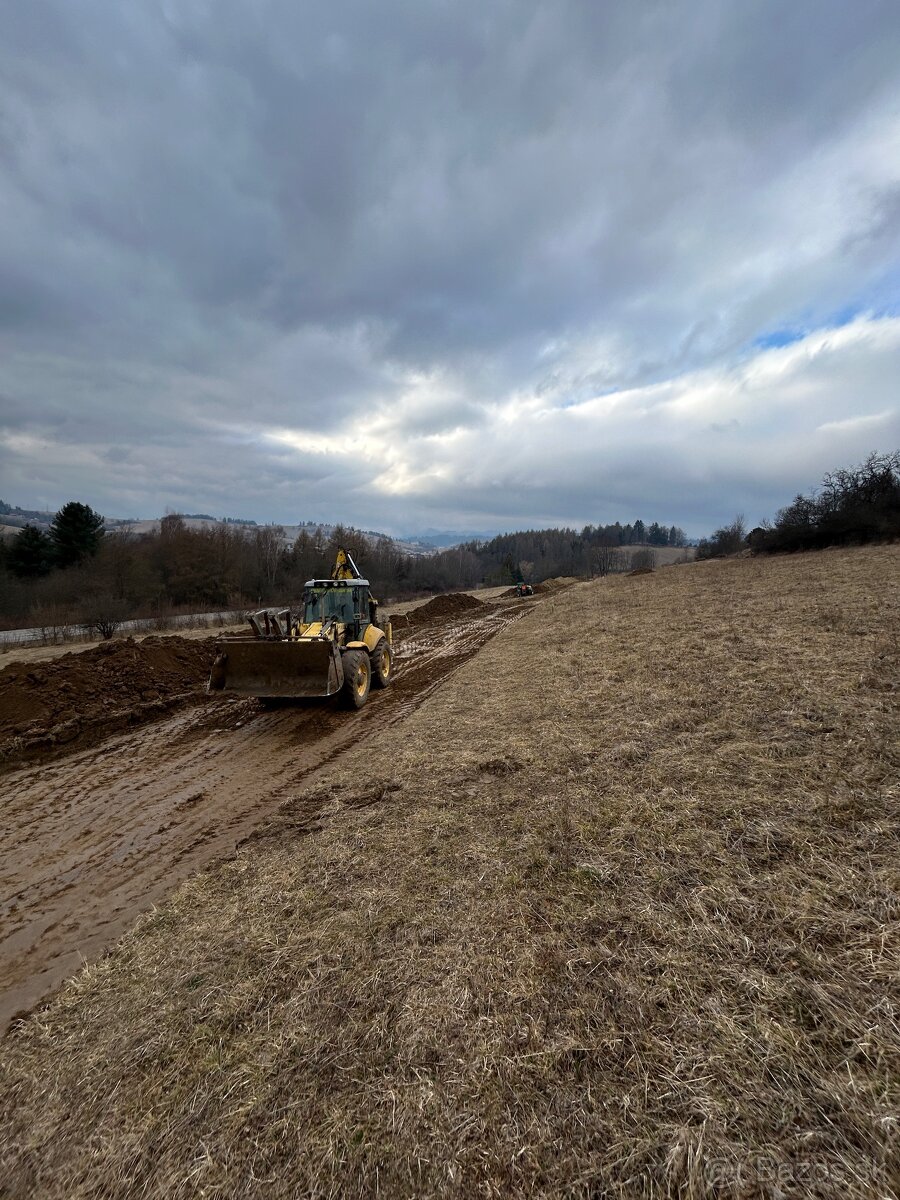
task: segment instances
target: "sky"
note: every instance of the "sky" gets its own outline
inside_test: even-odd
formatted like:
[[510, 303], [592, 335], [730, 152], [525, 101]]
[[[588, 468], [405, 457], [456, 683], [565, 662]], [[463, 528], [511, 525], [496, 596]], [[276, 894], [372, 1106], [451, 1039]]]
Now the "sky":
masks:
[[818, 482], [824, 472], [900, 446], [900, 8], [895, 0], [558, 0], [330, 0], [0, 0], [0, 497], [23, 507], [52, 508], [76, 498], [113, 517], [148, 517], [179, 510], [284, 522], [337, 521], [396, 534], [658, 520], [700, 536], [741, 512], [752, 526]]

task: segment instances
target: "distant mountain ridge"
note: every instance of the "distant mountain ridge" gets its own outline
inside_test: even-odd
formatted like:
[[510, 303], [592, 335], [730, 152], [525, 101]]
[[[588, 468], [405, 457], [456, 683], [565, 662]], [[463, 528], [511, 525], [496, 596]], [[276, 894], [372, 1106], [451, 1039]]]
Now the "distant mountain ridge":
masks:
[[[309, 534], [319, 529], [327, 539], [344, 523], [308, 521], [291, 524], [276, 522], [261, 523], [254, 520], [226, 516], [219, 518], [206, 513], [176, 514], [188, 527], [197, 529], [224, 524], [231, 528], [244, 528], [250, 531], [276, 526], [284, 530], [284, 543], [291, 546], [301, 530]], [[0, 526], [5, 527], [9, 536], [13, 536], [12, 531], [30, 524], [44, 531], [48, 530], [55, 516], [55, 511], [25, 509], [0, 500]], [[415, 556], [426, 556], [455, 543], [452, 539], [448, 543], [414, 538], [400, 538], [375, 530], [355, 530], [354, 532], [374, 541], [385, 539], [393, 543], [403, 553]], [[105, 529], [138, 535], [158, 531], [162, 517], [148, 519], [105, 517]]]
[[[431, 527], [422, 531], [395, 536], [376, 530], [358, 530], [367, 538], [375, 540], [384, 538], [394, 543], [402, 552], [417, 556], [429, 555], [472, 541], [487, 542], [500, 535], [500, 530], [477, 531], [443, 530]], [[325, 537], [330, 537], [334, 530], [345, 523], [308, 521], [289, 524], [278, 522], [259, 522], [255, 520], [228, 516], [216, 517], [207, 512], [168, 514], [180, 516], [190, 528], [212, 527], [218, 524], [225, 524], [233, 528], [261, 529], [267, 526], [279, 526], [285, 530], [285, 542], [292, 543], [301, 531], [312, 532], [320, 528]], [[48, 529], [55, 515], [54, 511], [25, 509], [0, 500], [0, 524], [19, 529], [28, 523], [44, 530]], [[118, 530], [138, 534], [157, 531], [162, 517], [146, 519], [105, 517], [105, 528], [109, 531]]]

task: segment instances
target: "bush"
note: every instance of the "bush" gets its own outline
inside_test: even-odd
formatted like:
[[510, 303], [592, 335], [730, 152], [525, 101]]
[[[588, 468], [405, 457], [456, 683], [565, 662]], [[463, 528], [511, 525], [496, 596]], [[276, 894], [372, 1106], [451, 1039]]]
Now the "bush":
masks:
[[641, 549], [633, 553], [631, 557], [630, 564], [631, 570], [653, 571], [656, 567], [657, 561], [657, 555], [655, 551], [651, 549]]
[[745, 548], [745, 524], [743, 514], [738, 514], [729, 525], [716, 530], [710, 539], [702, 539], [698, 544], [696, 556], [698, 560], [732, 555], [738, 553]]
[[111, 596], [99, 596], [94, 598], [89, 607], [90, 614], [86, 622], [87, 629], [104, 640], [111, 639], [119, 627], [125, 616], [125, 605]]

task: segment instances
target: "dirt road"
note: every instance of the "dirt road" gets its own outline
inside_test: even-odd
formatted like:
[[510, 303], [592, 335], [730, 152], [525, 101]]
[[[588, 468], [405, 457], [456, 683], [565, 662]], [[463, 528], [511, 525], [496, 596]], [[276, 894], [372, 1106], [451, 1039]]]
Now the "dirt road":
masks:
[[349, 746], [402, 719], [494, 635], [530, 609], [514, 604], [491, 605], [463, 618], [397, 630], [397, 674], [390, 690], [373, 693], [365, 709], [350, 715], [330, 700], [261, 711], [256, 701], [217, 698], [58, 761], [15, 771], [3, 778], [4, 837], [0, 849], [0, 1029], [47, 996], [84, 961], [94, 959], [132, 924], [137, 915], [167, 895], [178, 882], [214, 858], [227, 854], [279, 808], [305, 776]]

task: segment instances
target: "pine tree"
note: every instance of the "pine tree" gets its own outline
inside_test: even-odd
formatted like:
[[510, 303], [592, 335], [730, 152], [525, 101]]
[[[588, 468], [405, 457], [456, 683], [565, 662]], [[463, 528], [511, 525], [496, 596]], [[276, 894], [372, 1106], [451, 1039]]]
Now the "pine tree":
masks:
[[95, 554], [103, 537], [103, 517], [88, 506], [79, 502], [71, 501], [56, 513], [50, 531], [56, 564], [62, 567], [74, 565]]
[[7, 553], [6, 560], [9, 569], [20, 578], [34, 578], [47, 574], [53, 565], [54, 548], [50, 538], [42, 531], [31, 525], [26, 525], [14, 539]]

